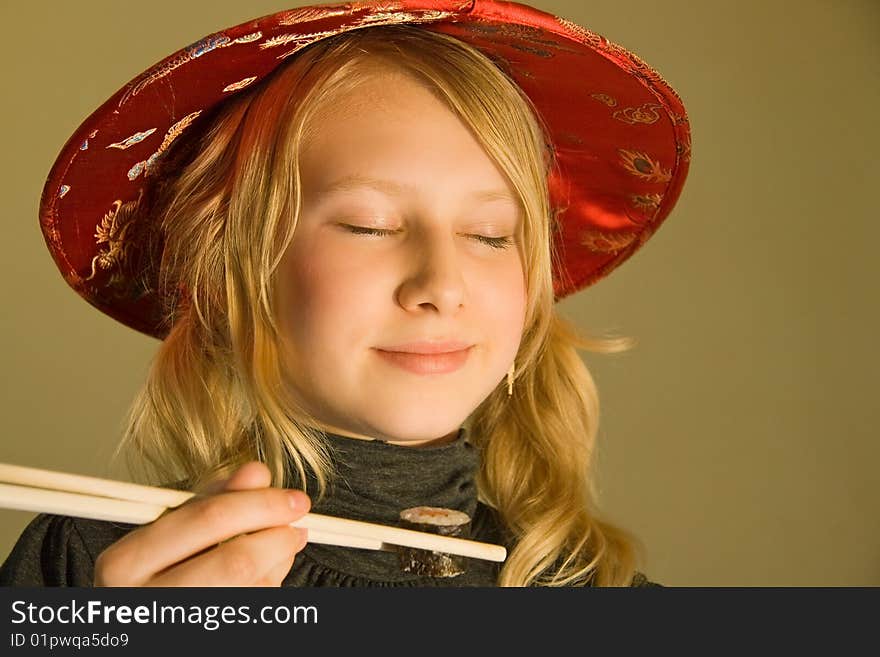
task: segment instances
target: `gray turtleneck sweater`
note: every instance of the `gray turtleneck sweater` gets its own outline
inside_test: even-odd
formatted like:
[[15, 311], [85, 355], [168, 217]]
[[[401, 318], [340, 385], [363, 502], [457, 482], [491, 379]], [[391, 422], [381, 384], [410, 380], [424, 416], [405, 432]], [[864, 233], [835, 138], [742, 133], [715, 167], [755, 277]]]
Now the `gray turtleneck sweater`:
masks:
[[[463, 429], [455, 441], [443, 445], [417, 448], [399, 446], [380, 441], [366, 441], [328, 434], [338, 474], [324, 498], [313, 502], [312, 510], [317, 513], [391, 525], [397, 524], [401, 509], [417, 506], [434, 506], [464, 511], [472, 520], [465, 538], [510, 546], [495, 511], [478, 501], [475, 478], [479, 465], [479, 450], [468, 442]], [[0, 570], [0, 586], [92, 586], [94, 566], [97, 555], [132, 529], [131, 525], [44, 514], [40, 514], [27, 526]], [[492, 586], [496, 584], [500, 564], [477, 559], [465, 559], [465, 572], [452, 578], [430, 577], [402, 571], [396, 553], [309, 543], [297, 556], [282, 586], [366, 587], [371, 586]], [[632, 586], [655, 585], [638, 572]], [[308, 482], [308, 490], [315, 490], [314, 482]]]

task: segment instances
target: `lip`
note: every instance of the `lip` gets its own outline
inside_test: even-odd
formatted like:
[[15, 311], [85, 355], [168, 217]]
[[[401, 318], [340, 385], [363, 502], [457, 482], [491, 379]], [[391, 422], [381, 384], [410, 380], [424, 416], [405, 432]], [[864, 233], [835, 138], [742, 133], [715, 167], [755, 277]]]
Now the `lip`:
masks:
[[443, 354], [461, 351], [468, 349], [473, 345], [465, 342], [448, 340], [446, 341], [419, 341], [398, 345], [376, 348], [382, 351], [403, 353], [426, 354]]
[[376, 349], [377, 353], [388, 363], [399, 368], [412, 373], [422, 375], [448, 374], [456, 371], [463, 367], [470, 354], [471, 346], [462, 349], [432, 353], [423, 353], [399, 351], [388, 351], [384, 349]]

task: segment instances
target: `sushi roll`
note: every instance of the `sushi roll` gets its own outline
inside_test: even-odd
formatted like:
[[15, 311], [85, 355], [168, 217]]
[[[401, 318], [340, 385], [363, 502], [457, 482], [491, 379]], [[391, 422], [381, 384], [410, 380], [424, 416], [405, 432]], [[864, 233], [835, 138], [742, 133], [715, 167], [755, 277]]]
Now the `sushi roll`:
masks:
[[[400, 512], [400, 526], [404, 528], [428, 532], [440, 535], [465, 538], [470, 529], [470, 517], [464, 512], [438, 507], [420, 506], [406, 509]], [[455, 577], [465, 572], [464, 557], [428, 550], [398, 546], [398, 553], [402, 570], [422, 576], [437, 577]]]

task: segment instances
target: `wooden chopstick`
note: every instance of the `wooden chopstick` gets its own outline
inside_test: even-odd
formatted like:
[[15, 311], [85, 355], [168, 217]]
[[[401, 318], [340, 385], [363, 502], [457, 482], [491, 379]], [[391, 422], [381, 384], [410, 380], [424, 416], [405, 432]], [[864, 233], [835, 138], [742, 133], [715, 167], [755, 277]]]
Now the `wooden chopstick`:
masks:
[[[189, 492], [0, 463], [0, 507], [138, 524], [152, 522], [168, 509], [178, 506], [196, 494]], [[384, 549], [391, 544], [499, 562], [506, 560], [506, 550], [503, 546], [389, 526], [312, 513], [308, 513], [291, 525], [309, 530], [309, 541], [369, 549]]]
[[[163, 514], [168, 508], [160, 505], [40, 488], [0, 483], [0, 508], [5, 508], [42, 513], [52, 513], [115, 522], [134, 524], [145, 524], [153, 521]], [[308, 542], [356, 548], [377, 550], [384, 548], [382, 542], [374, 539], [347, 536], [332, 532], [316, 530], [308, 530]]]
[[169, 508], [179, 506], [194, 496], [192, 492], [136, 484], [132, 483], [16, 465], [0, 463], [0, 482], [10, 484], [70, 492], [158, 505]]

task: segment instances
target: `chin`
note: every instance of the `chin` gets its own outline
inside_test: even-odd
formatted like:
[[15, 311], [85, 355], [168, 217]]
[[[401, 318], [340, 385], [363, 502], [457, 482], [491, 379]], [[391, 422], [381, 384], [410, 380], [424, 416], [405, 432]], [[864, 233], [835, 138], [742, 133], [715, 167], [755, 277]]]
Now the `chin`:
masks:
[[419, 442], [432, 441], [450, 434], [456, 433], [467, 418], [469, 414], [452, 411], [439, 413], [436, 409], [428, 411], [417, 405], [414, 412], [387, 414], [373, 424], [376, 435], [384, 440], [392, 442]]

